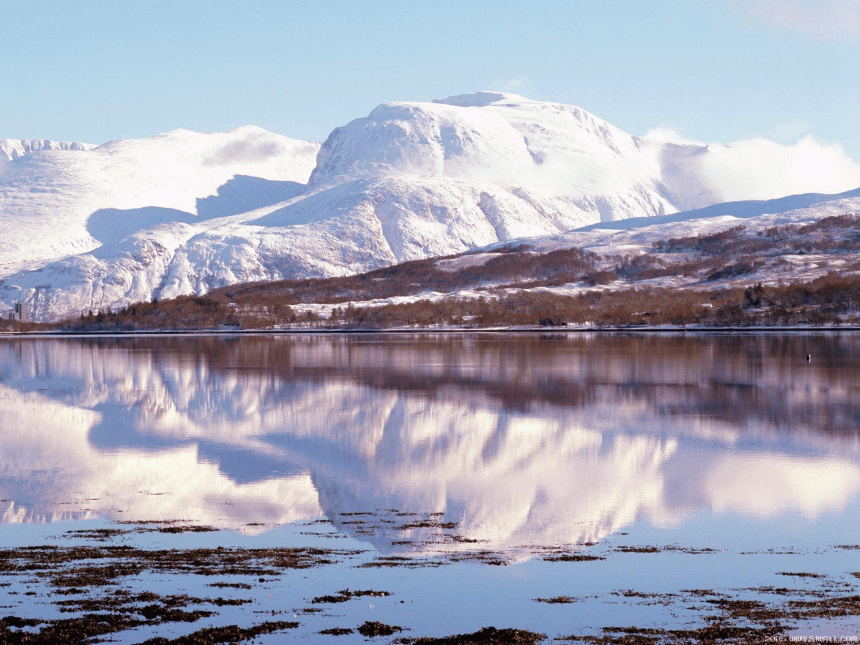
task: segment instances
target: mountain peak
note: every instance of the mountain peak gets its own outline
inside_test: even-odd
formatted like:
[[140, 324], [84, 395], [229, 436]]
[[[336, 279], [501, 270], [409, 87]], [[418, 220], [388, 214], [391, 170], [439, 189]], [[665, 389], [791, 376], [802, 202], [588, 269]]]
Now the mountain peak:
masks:
[[[631, 136], [577, 107], [531, 100], [514, 94], [486, 91], [453, 96], [431, 102], [393, 102], [378, 106], [368, 116], [336, 129], [323, 145], [311, 181], [315, 187], [353, 179], [397, 175], [430, 176], [487, 182], [503, 186], [528, 184], [534, 188], [573, 198], [622, 192], [617, 186], [623, 185], [640, 194], [639, 185], [650, 186], [654, 175], [647, 167], [658, 165], [656, 145], [647, 159]], [[650, 214], [660, 211], [660, 206], [652, 204], [645, 209]]]

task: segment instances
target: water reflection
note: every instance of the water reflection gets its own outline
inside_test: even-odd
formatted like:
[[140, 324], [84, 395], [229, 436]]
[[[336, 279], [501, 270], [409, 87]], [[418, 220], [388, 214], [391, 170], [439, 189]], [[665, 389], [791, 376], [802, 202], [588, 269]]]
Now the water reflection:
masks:
[[[0, 508], [4, 523], [102, 515], [121, 520], [187, 519], [220, 526], [237, 527], [329, 516], [346, 531], [343, 514], [384, 509], [444, 514], [445, 521], [459, 523], [457, 534], [486, 548], [595, 541], [643, 517], [668, 526], [700, 511], [770, 517], [787, 511], [808, 518], [845, 507], [860, 493], [860, 339], [854, 335], [682, 337], [578, 335], [172, 337], [8, 340], [0, 342]], [[383, 550], [403, 548], [404, 531], [380, 530], [367, 537]], [[439, 529], [417, 526], [407, 537], [427, 540]]]

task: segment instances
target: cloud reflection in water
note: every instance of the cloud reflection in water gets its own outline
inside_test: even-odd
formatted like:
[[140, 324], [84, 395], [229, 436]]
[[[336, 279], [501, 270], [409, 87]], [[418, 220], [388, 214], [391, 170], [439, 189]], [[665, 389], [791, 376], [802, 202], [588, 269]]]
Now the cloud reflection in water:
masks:
[[[662, 525], [679, 523], [692, 513], [710, 512], [769, 517], [788, 512], [810, 517], [846, 507], [860, 492], [860, 377], [855, 371], [860, 341], [851, 335], [661, 337], [643, 336], [430, 335], [422, 336], [283, 336], [12, 340], [0, 341], [0, 500], [3, 522], [41, 521], [102, 515], [118, 520], [184, 520], [235, 528], [330, 516], [345, 531], [357, 530], [341, 514], [384, 509], [443, 514], [461, 536], [489, 548], [596, 541], [642, 517]], [[381, 530], [367, 538], [386, 551], [405, 538], [431, 540], [439, 528], [419, 527], [405, 531]]]

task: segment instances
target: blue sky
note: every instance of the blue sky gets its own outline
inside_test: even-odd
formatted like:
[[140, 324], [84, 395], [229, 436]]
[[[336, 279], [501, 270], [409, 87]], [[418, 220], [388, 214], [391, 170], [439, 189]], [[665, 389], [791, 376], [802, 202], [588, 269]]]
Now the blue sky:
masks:
[[112, 139], [142, 137], [181, 127], [201, 131], [220, 131], [251, 123], [295, 138], [323, 140], [334, 127], [365, 115], [379, 103], [400, 100], [426, 100], [483, 89], [506, 89], [532, 98], [578, 105], [633, 134], [643, 135], [652, 128], [672, 128], [688, 139], [723, 143], [759, 136], [790, 144], [808, 133], [824, 143], [840, 143], [855, 161], [860, 161], [860, 0], [669, 0], [633, 2], [569, 0], [521, 2], [473, 0], [391, 1], [200, 1], [0, 0], [3, 27], [0, 43], [0, 138], [44, 138], [101, 143]]

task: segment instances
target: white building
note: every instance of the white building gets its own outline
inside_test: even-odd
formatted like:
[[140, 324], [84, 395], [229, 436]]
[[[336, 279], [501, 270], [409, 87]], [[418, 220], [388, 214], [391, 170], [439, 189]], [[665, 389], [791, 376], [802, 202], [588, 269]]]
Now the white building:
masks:
[[26, 303], [16, 303], [13, 310], [9, 314], [9, 321], [30, 322], [29, 312]]

